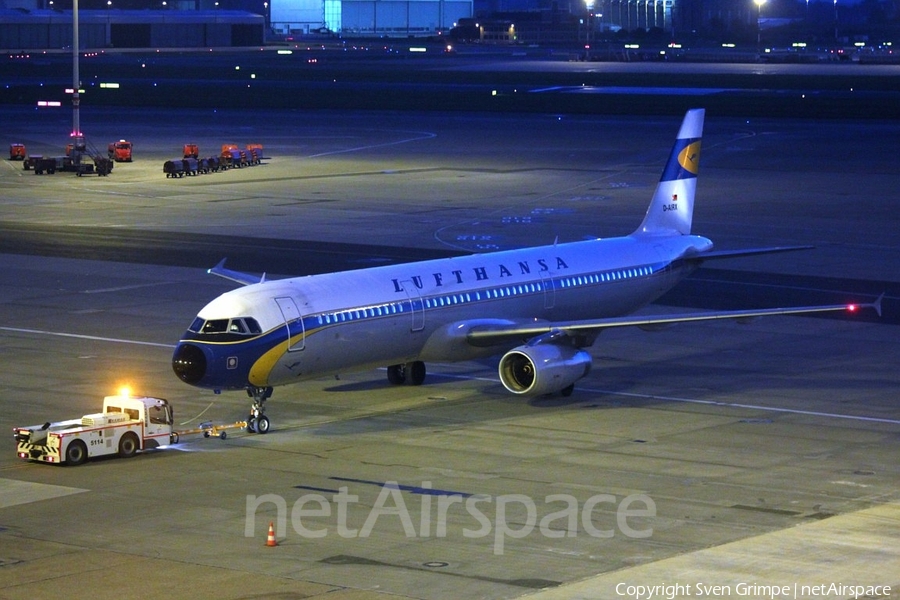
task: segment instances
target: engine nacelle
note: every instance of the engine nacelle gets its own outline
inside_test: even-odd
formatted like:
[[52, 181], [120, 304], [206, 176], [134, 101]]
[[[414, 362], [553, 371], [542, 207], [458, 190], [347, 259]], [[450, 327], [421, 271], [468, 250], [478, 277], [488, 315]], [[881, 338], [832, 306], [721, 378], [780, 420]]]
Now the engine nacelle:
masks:
[[514, 394], [532, 396], [552, 393], [562, 390], [588, 374], [592, 364], [592, 358], [588, 353], [571, 347], [547, 343], [546, 344], [526, 345], [515, 348], [504, 355], [499, 363], [499, 376], [505, 388]]

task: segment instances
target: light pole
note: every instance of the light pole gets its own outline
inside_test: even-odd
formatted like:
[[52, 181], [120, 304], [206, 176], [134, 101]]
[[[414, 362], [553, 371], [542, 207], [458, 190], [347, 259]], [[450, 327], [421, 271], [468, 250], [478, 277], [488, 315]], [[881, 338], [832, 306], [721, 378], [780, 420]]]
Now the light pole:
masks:
[[79, 89], [80, 85], [79, 62], [79, 35], [78, 0], [73, 0], [73, 91], [72, 95], [73, 115], [73, 123], [71, 137], [79, 137], [82, 135], [80, 129], [80, 119], [79, 112], [80, 106]]
[[837, 0], [833, 0], [834, 12], [834, 22], [835, 40], [838, 41], [838, 17]]
[[765, 4], [767, 0], [754, 0], [758, 10], [757, 21], [757, 51], [758, 57], [761, 53], [761, 24], [760, 22], [761, 18], [761, 7]]
[[593, 24], [592, 21], [592, 17], [595, 5], [595, 0], [584, 0], [586, 12], [586, 33], [585, 38], [586, 46], [586, 50], [590, 50], [592, 28]]

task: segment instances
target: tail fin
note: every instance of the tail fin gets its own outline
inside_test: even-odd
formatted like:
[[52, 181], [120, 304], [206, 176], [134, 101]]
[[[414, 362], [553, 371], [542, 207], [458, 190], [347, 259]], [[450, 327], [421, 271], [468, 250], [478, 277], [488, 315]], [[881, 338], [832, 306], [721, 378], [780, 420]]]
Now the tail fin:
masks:
[[685, 235], [690, 234], [695, 193], [699, 163], [701, 140], [705, 113], [705, 109], [691, 109], [686, 113], [674, 145], [642, 224], [633, 234], [654, 234]]

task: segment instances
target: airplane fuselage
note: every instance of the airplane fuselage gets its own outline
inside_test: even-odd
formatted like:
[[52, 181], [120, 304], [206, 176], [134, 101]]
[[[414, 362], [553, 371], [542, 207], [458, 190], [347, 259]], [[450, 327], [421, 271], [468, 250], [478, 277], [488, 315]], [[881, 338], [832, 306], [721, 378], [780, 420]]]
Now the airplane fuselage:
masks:
[[218, 389], [277, 386], [297, 380], [414, 361], [451, 362], [492, 355], [518, 344], [479, 346], [468, 343], [465, 335], [473, 327], [483, 324], [553, 321], [611, 317], [631, 313], [665, 293], [694, 267], [680, 257], [709, 251], [713, 244], [704, 237], [690, 235], [674, 237], [630, 236], [570, 243], [263, 282], [230, 291], [205, 306], [178, 346], [194, 346], [193, 355], [203, 366], [188, 383]]

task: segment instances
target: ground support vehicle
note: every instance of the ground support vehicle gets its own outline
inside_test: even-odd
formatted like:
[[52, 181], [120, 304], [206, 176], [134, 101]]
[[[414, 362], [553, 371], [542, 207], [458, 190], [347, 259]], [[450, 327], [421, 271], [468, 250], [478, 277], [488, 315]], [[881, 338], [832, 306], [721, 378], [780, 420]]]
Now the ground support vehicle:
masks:
[[258, 162], [265, 158], [263, 154], [263, 145], [258, 143], [252, 143], [248, 144], [246, 148], [248, 153], [254, 153], [257, 161]]
[[182, 160], [183, 164], [183, 170], [184, 174], [191, 176], [198, 174], [199, 164], [198, 160], [193, 158], [187, 158]]
[[107, 158], [100, 156], [94, 156], [93, 159], [94, 163], [95, 171], [99, 176], [106, 176], [110, 174], [113, 168], [114, 162]]
[[167, 400], [153, 397], [133, 397], [128, 394], [104, 397], [102, 412], [60, 422], [48, 422], [41, 425], [14, 428], [18, 456], [24, 459], [50, 463], [78, 465], [90, 458], [116, 454], [122, 457], [130, 457], [140, 451], [174, 443], [179, 435], [173, 430], [173, 411]]
[[29, 165], [24, 168], [29, 168], [33, 169], [35, 175], [50, 174], [55, 174], [58, 166], [58, 162], [56, 158], [50, 157], [32, 156], [27, 159]]
[[189, 143], [183, 145], [183, 158], [190, 158], [199, 159], [199, 149], [197, 144]]
[[247, 165], [246, 153], [238, 149], [231, 149], [222, 153], [220, 160], [230, 168], [242, 168]]
[[183, 159], [178, 159], [174, 160], [170, 160], [165, 162], [163, 166], [163, 170], [167, 178], [176, 178], [184, 176], [184, 170]]
[[85, 155], [53, 157], [46, 157], [39, 155], [32, 155], [24, 160], [23, 170], [33, 170], [36, 175], [53, 174], [57, 172], [73, 172], [79, 177], [86, 174], [96, 174], [100, 176], [106, 176], [110, 174], [114, 166], [114, 162], [106, 157], [100, 156], [89, 157]]
[[20, 143], [12, 143], [9, 150], [10, 152], [9, 160], [25, 160], [26, 156], [26, 149], [24, 145]]
[[176, 444], [181, 436], [193, 434], [202, 434], [204, 438], [217, 437], [223, 440], [227, 438], [227, 429], [242, 429], [247, 427], [247, 421], [241, 421], [225, 425], [214, 425], [211, 421], [207, 421], [200, 424], [199, 428], [187, 430], [183, 430], [176, 432], [175, 436]]
[[117, 162], [132, 162], [132, 156], [133, 144], [123, 139], [116, 142], [113, 142], [108, 145], [108, 158]]

